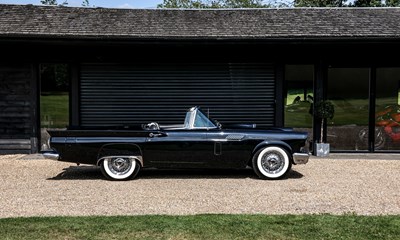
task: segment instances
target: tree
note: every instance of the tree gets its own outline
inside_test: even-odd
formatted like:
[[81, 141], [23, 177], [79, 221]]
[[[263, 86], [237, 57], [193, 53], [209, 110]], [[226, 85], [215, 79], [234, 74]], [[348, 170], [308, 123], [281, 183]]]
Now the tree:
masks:
[[264, 4], [262, 0], [164, 0], [163, 3], [158, 5], [158, 8], [259, 8], [270, 7], [270, 4]]
[[195, 1], [189, 0], [164, 0], [163, 3], [158, 5], [157, 7], [160, 8], [206, 8], [207, 6], [205, 4], [200, 1], [194, 0]]
[[342, 0], [294, 0], [294, 6], [297, 7], [399, 7], [400, 5], [400, 0], [356, 0], [352, 1]]
[[42, 89], [44, 92], [59, 91], [67, 91], [69, 86], [69, 73], [68, 64], [41, 64], [40, 73], [41, 71], [41, 77]]
[[[57, 0], [41, 0], [41, 4], [46, 5], [58, 5], [58, 4]], [[67, 0], [63, 0], [65, 1], [61, 4], [59, 4], [65, 6], [68, 5], [68, 1]]]
[[385, 3], [380, 0], [355, 0], [352, 6], [357, 7], [380, 7], [384, 6]]
[[400, 0], [386, 0], [385, 3], [387, 7], [400, 7]]
[[46, 5], [57, 5], [57, 0], [41, 0], [41, 4]]
[[332, 119], [334, 116], [335, 111], [334, 109], [334, 105], [329, 101], [328, 101], [324, 100], [326, 101], [321, 101], [316, 103], [314, 110], [315, 111], [314, 113], [317, 118], [321, 120], [320, 144], [321, 143], [323, 143], [323, 139], [324, 131], [323, 133], [324, 122], [325, 122], [327, 118]]
[[297, 7], [342, 7], [346, 4], [344, 4], [345, 0], [294, 0], [294, 6]]
[[400, 0], [385, 0], [383, 1], [379, 0], [355, 0], [353, 4], [350, 4], [350, 6], [359, 7], [396, 7], [400, 6]]
[[[58, 5], [58, 4], [57, 0], [40, 0], [41, 4], [46, 5]], [[84, 7], [89, 7], [90, 5], [89, 0], [83, 0], [81, 5]], [[64, 6], [68, 5], [68, 1], [66, 0], [64, 0], [62, 4], [59, 4]]]
[[90, 5], [89, 0], [83, 0], [81, 5], [84, 7], [90, 7]]
[[223, 7], [224, 8], [257, 8], [270, 7], [269, 5], [263, 4], [263, 1], [259, 0], [219, 0], [218, 2], [219, 6]]

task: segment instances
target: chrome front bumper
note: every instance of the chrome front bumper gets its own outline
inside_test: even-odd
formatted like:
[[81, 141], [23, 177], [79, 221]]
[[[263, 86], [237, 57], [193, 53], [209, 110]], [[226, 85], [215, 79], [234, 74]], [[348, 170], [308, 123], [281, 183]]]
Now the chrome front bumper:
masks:
[[46, 159], [55, 160], [59, 160], [59, 156], [60, 157], [58, 153], [54, 151], [50, 151], [52, 152], [45, 152], [42, 154]]
[[293, 156], [293, 160], [294, 164], [306, 164], [308, 162], [310, 155], [309, 153], [294, 153]]

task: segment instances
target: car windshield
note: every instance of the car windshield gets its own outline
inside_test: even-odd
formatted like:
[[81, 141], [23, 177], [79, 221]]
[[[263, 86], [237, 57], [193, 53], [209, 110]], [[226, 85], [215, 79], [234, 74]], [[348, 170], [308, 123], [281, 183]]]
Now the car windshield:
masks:
[[185, 123], [184, 121], [184, 126], [186, 129], [201, 128], [216, 128], [216, 126], [202, 111], [198, 108], [191, 108], [186, 114]]
[[195, 118], [194, 125], [195, 129], [196, 127], [201, 128], [213, 128], [216, 126], [199, 110], [198, 110]]
[[185, 129], [189, 129], [190, 128], [191, 116], [192, 112], [190, 111], [189, 110], [186, 114], [185, 120], [184, 123], [184, 127]]

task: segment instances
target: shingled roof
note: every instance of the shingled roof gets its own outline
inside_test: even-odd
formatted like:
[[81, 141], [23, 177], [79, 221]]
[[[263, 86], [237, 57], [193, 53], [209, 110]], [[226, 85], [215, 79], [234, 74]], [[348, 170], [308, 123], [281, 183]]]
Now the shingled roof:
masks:
[[395, 39], [400, 38], [400, 8], [295, 8], [273, 9], [236, 9], [202, 10], [143, 9], [76, 8], [72, 7], [21, 5], [4, 5], [0, 6], [0, 38], [67, 38], [90, 39], [238, 39], [365, 39], [375, 38], [386, 39]]

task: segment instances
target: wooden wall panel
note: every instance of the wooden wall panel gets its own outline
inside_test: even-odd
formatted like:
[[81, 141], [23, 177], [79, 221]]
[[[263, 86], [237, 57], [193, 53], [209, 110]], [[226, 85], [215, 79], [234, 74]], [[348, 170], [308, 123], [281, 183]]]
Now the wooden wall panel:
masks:
[[36, 120], [36, 92], [37, 90], [35, 81], [35, 77], [32, 70], [33, 68], [31, 64], [6, 65], [0, 63], [0, 154], [17, 153], [30, 153], [37, 150], [32, 148], [32, 139], [37, 137], [35, 128]]

